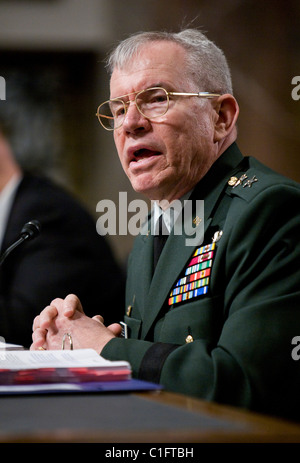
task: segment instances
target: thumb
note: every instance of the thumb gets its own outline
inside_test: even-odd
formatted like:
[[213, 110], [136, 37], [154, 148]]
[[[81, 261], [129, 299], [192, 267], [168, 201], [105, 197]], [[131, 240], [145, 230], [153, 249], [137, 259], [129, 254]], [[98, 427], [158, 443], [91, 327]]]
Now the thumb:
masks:
[[114, 323], [112, 324], [107, 327], [114, 335], [118, 337], [119, 336], [121, 335], [122, 331], [122, 327], [121, 325], [117, 323]]

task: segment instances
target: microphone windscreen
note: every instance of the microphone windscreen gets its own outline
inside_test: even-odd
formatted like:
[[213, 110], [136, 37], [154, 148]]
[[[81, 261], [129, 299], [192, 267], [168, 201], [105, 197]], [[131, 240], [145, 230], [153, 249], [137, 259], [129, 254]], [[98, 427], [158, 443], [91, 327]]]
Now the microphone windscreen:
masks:
[[25, 237], [25, 239], [30, 240], [34, 238], [40, 234], [41, 230], [41, 226], [38, 220], [31, 220], [30, 222], [26, 223], [23, 227], [21, 231], [21, 236]]

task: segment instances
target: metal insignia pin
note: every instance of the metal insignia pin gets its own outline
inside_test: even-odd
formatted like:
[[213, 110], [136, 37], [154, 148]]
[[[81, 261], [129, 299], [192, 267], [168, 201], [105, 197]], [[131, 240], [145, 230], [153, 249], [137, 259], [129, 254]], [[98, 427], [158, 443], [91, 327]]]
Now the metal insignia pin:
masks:
[[130, 304], [127, 308], [126, 314], [129, 318], [130, 317], [132, 309], [132, 307]]
[[233, 188], [235, 188], [241, 184], [242, 184], [242, 183], [246, 178], [247, 180], [247, 175], [245, 174], [243, 174], [237, 181], [233, 186]]
[[196, 216], [193, 220], [193, 224], [197, 226], [201, 223], [202, 219], [200, 217]]
[[257, 177], [254, 175], [252, 178], [247, 180], [243, 186], [244, 189], [247, 185], [250, 189], [250, 186], [251, 188], [253, 183], [258, 181]]
[[228, 185], [233, 187], [236, 183], [238, 180], [238, 178], [236, 177], [231, 177], [228, 181]]
[[223, 234], [223, 232], [224, 231], [220, 230], [216, 232], [215, 232], [213, 236], [212, 241], [214, 243], [220, 240]]
[[129, 317], [131, 316], [131, 314], [135, 301], [135, 293], [133, 296], [132, 304], [127, 307], [126, 315]]

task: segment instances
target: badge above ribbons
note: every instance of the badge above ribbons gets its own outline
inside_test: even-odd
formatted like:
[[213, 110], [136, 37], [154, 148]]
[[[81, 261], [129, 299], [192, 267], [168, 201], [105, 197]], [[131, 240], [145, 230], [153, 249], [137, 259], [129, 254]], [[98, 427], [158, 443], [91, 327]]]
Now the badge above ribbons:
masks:
[[168, 305], [170, 306], [206, 294], [208, 290], [213, 259], [216, 244], [214, 243], [197, 248], [192, 257], [185, 270], [185, 276], [179, 279], [173, 287], [168, 300]]

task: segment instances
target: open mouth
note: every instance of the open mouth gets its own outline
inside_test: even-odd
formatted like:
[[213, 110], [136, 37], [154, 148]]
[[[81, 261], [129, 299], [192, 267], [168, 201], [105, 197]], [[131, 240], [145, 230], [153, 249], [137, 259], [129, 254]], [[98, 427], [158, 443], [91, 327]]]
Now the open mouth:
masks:
[[161, 152], [152, 150], [151, 149], [141, 148], [143, 149], [139, 149], [134, 152], [134, 156], [132, 160], [138, 162], [148, 158], [162, 154]]

